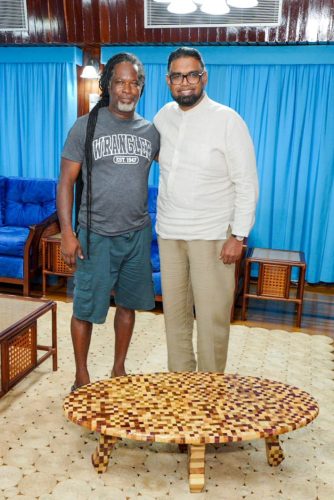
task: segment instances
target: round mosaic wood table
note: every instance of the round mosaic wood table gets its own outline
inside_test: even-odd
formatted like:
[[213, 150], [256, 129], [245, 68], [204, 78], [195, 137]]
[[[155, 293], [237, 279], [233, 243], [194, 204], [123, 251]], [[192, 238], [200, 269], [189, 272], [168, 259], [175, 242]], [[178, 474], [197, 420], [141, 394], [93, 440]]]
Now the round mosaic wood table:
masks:
[[200, 492], [204, 488], [205, 454], [205, 444], [210, 443], [221, 443], [265, 439], [268, 464], [275, 467], [285, 458], [277, 436], [304, 426], [311, 422], [317, 416], [319, 409], [317, 403], [311, 395], [295, 387], [274, 381], [253, 377], [216, 373], [186, 372], [184, 373], [160, 373], [124, 376], [101, 381], [84, 386], [67, 396], [64, 403], [64, 410], [68, 419], [93, 431], [100, 433], [99, 443], [91, 459], [98, 474], [106, 471], [113, 445], [122, 438], [144, 441], [188, 445], [190, 492]]

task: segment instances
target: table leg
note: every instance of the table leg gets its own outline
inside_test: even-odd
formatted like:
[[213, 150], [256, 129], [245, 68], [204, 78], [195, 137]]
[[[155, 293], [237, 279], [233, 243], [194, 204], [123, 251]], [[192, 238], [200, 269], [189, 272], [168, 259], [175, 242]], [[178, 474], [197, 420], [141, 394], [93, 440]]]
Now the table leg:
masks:
[[180, 454], [181, 453], [188, 453], [188, 445], [186, 444], [179, 444], [178, 446]]
[[205, 482], [205, 445], [188, 445], [188, 457], [189, 461], [188, 465], [189, 473], [189, 487], [191, 493], [199, 493], [203, 491]]
[[107, 470], [109, 459], [113, 446], [117, 442], [119, 438], [112, 437], [107, 435], [101, 434], [99, 439], [99, 443], [96, 449], [92, 455], [92, 463], [97, 473], [101, 474]]
[[42, 297], [45, 297], [46, 293], [46, 276], [45, 272], [46, 266], [46, 242], [42, 240]]
[[248, 301], [249, 300], [247, 296], [248, 292], [249, 292], [250, 280], [251, 264], [246, 259], [244, 275], [244, 284], [242, 302], [242, 309], [241, 318], [242, 320], [246, 320], [246, 312]]
[[300, 300], [300, 301], [297, 305], [297, 327], [301, 327], [301, 319], [303, 303], [303, 298], [305, 282], [305, 265], [304, 267], [300, 269], [300, 274], [298, 284], [297, 292], [297, 296]]
[[53, 367], [53, 371], [57, 371], [58, 367], [58, 360], [57, 339], [57, 304], [55, 303], [52, 307], [52, 337], [52, 348], [53, 352], [52, 357]]
[[266, 447], [266, 451], [268, 463], [271, 466], [278, 466], [284, 459], [284, 453], [280, 445], [279, 439], [278, 436], [273, 436], [265, 439]]

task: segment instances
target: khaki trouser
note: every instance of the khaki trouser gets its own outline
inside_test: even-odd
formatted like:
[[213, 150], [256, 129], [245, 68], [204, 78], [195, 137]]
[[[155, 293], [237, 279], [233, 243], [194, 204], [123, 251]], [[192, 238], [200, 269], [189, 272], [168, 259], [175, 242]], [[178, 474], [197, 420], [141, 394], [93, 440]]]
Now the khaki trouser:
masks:
[[168, 355], [168, 370], [173, 371], [196, 371], [196, 363], [193, 341], [194, 305], [196, 314], [197, 328], [197, 363], [199, 371], [224, 371], [226, 363], [230, 326], [230, 313], [234, 295], [235, 281], [235, 265], [226, 265], [218, 258], [225, 240], [214, 241], [200, 240], [187, 241], [181, 240], [169, 240], [159, 237], [163, 302], [167, 341]]

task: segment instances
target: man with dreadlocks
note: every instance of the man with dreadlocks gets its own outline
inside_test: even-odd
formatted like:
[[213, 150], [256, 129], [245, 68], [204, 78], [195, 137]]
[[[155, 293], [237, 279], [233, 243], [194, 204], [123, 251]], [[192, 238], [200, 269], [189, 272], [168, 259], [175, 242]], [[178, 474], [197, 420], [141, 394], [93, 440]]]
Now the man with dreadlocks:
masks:
[[[71, 331], [76, 367], [76, 376], [72, 390], [90, 382], [87, 363], [93, 323], [103, 323], [108, 313], [111, 290], [115, 293], [116, 312], [114, 321], [115, 337], [115, 355], [111, 376], [125, 375], [125, 361], [134, 326], [136, 309], [154, 309], [154, 296], [150, 258], [150, 247], [152, 235], [150, 218], [147, 205], [149, 168], [159, 149], [159, 135], [154, 126], [136, 113], [135, 108], [143, 90], [145, 77], [143, 65], [134, 54], [120, 53], [111, 58], [107, 63], [100, 80], [101, 99], [89, 114], [79, 118], [69, 132], [63, 151], [57, 203], [62, 235], [62, 255], [67, 265], [76, 267]], [[78, 217], [79, 226], [76, 236], [72, 229], [72, 215], [75, 183], [82, 176], [83, 189]]]

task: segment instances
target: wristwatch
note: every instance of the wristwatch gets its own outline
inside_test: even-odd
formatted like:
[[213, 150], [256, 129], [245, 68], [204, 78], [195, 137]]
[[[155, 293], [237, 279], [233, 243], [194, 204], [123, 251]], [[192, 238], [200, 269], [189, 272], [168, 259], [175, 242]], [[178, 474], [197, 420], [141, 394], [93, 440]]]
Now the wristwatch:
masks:
[[236, 234], [231, 234], [231, 236], [235, 238], [237, 241], [242, 242], [244, 240], [244, 236], [234, 235]]

